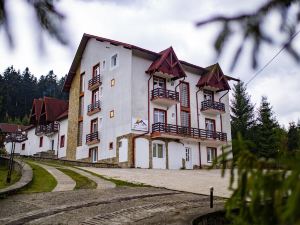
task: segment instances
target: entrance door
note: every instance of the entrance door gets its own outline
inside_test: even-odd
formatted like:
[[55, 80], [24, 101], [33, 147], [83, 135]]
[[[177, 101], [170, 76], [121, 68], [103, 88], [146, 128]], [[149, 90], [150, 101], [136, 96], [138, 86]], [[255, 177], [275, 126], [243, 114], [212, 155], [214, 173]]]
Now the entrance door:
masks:
[[186, 165], [186, 169], [193, 169], [192, 164], [192, 158], [191, 149], [190, 147], [186, 147], [185, 150], [185, 157]]
[[91, 159], [93, 163], [97, 162], [98, 160], [98, 148], [92, 148], [91, 150], [90, 148]]
[[153, 143], [152, 146], [152, 154], [153, 164], [153, 168], [162, 169], [166, 169], [166, 158], [165, 149], [165, 145], [161, 143]]

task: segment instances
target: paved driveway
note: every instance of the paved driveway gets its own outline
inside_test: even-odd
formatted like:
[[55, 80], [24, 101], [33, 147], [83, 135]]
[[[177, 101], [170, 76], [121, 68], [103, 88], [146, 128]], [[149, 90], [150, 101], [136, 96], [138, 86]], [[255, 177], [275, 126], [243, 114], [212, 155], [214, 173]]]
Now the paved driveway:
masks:
[[110, 177], [115, 178], [132, 182], [137, 182], [146, 184], [151, 185], [157, 187], [163, 187], [168, 189], [208, 195], [210, 187], [214, 187], [214, 195], [221, 197], [229, 197], [231, 193], [228, 189], [230, 175], [228, 172], [223, 179], [221, 176], [221, 170], [170, 170], [148, 169], [119, 169], [99, 168], [85, 167], [84, 169], [103, 175]]

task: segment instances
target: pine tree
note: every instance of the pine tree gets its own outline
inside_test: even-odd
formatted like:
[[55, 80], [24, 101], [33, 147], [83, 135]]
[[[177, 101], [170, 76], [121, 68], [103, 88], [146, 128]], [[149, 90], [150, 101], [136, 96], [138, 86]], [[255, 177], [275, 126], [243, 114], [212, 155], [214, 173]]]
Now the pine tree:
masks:
[[257, 129], [258, 133], [256, 143], [257, 143], [257, 147], [258, 155], [263, 157], [270, 158], [275, 156], [278, 151], [278, 145], [279, 145], [277, 137], [276, 129], [279, 127], [277, 122], [273, 115], [272, 108], [269, 103], [267, 99], [267, 97], [263, 96], [262, 98], [260, 107], [258, 113], [259, 114], [257, 119], [258, 121]]
[[295, 123], [293, 122], [292, 121], [289, 125], [288, 136], [288, 144], [287, 142], [288, 149], [289, 151], [298, 150], [300, 149], [300, 139], [299, 130]]
[[242, 82], [238, 82], [238, 83], [234, 85], [233, 92], [233, 99], [231, 102], [231, 110], [232, 112], [231, 117], [232, 135], [232, 139], [236, 139], [239, 132], [244, 139], [249, 139], [251, 135], [250, 134], [250, 128], [255, 124], [254, 117], [254, 106], [251, 104], [250, 97], [247, 92], [245, 84]]

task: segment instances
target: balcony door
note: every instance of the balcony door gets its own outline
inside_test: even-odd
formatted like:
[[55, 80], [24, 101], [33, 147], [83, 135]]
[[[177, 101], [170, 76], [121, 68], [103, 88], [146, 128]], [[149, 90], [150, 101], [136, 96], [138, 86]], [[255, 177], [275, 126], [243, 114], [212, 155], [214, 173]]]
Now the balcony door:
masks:
[[97, 89], [93, 91], [92, 94], [92, 104], [94, 105], [99, 99], [99, 89]]
[[92, 73], [93, 78], [97, 76], [98, 75], [100, 75], [100, 63], [99, 63], [93, 67], [93, 75]]
[[159, 88], [164, 89], [166, 89], [166, 80], [163, 78], [158, 77], [154, 77], [153, 80], [153, 89]]
[[167, 117], [166, 112], [165, 110], [155, 109], [154, 110], [154, 123], [164, 123], [164, 124], [167, 122], [166, 115]]
[[97, 132], [98, 130], [98, 119], [95, 119], [91, 121], [91, 133]]
[[205, 90], [204, 91], [204, 101], [214, 101], [214, 95], [213, 91]]
[[215, 120], [211, 119], [205, 119], [205, 129], [211, 131], [215, 131], [216, 130], [215, 125]]

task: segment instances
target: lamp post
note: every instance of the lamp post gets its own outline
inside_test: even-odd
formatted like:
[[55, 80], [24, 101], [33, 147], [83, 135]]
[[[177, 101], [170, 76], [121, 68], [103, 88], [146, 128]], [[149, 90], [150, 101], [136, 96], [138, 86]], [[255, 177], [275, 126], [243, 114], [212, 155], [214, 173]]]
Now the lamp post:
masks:
[[11, 153], [10, 155], [8, 167], [8, 172], [6, 182], [9, 183], [11, 182], [11, 176], [13, 168], [13, 165], [14, 161], [13, 161], [15, 149], [15, 143], [19, 143], [24, 141], [27, 140], [27, 135], [25, 131], [22, 132], [21, 128], [20, 130], [19, 128], [16, 132], [8, 134], [5, 138], [5, 142], [9, 143], [10, 141], [12, 144]]

